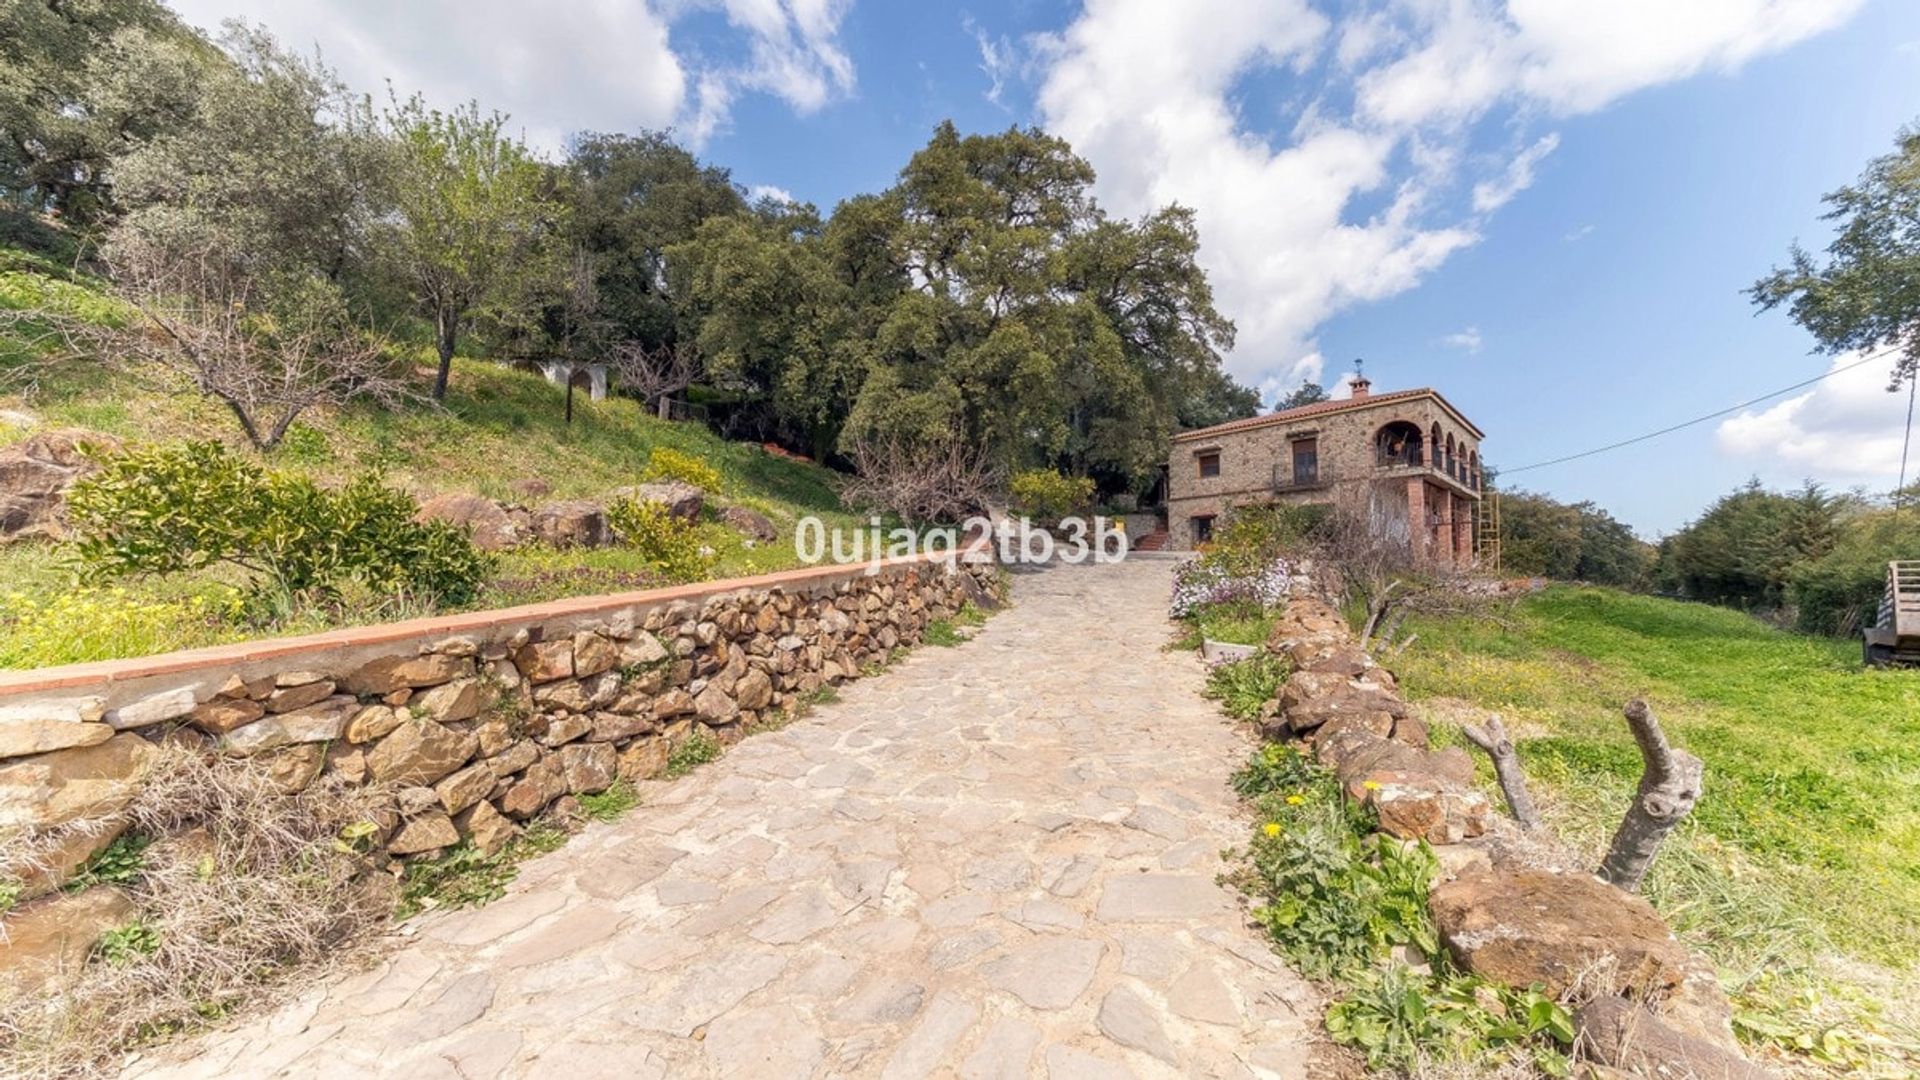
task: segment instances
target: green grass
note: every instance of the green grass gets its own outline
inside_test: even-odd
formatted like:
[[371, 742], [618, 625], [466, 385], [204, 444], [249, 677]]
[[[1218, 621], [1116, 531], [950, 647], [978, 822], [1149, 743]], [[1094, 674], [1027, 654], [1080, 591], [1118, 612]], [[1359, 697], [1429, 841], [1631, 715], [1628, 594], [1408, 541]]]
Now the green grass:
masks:
[[1263, 645], [1271, 633], [1278, 614], [1251, 603], [1234, 602], [1203, 606], [1182, 620], [1187, 632], [1175, 642], [1175, 648], [1199, 650], [1205, 640], [1227, 643], [1256, 646]]
[[1646, 697], [1672, 740], [1706, 761], [1705, 794], [1655, 864], [1645, 889], [1680, 934], [1714, 958], [1741, 1011], [1743, 1034], [1760, 1042], [1804, 1044], [1805, 1060], [1858, 1068], [1874, 1054], [1909, 1054], [1900, 1067], [1920, 1065], [1920, 1049], [1873, 1048], [1877, 1040], [1920, 1044], [1912, 1013], [1920, 991], [1920, 711], [1920, 671], [1863, 671], [1857, 643], [1787, 634], [1730, 610], [1593, 588], [1557, 587], [1502, 607], [1490, 618], [1422, 622], [1419, 642], [1395, 664], [1410, 697], [1456, 696], [1503, 713], [1557, 832], [1596, 860], [1630, 798], [1642, 765], [1619, 710], [1631, 697]]
[[[556, 498], [606, 499], [616, 489], [640, 482], [656, 449], [674, 450], [713, 470], [720, 481], [708, 500], [744, 505], [768, 515], [780, 536], [751, 546], [737, 531], [711, 518], [695, 525], [698, 541], [713, 551], [711, 578], [756, 574], [795, 566], [793, 532], [799, 518], [818, 515], [831, 528], [860, 529], [865, 518], [842, 511], [831, 471], [766, 453], [756, 445], [724, 441], [699, 424], [663, 421], [629, 398], [594, 402], [577, 393], [571, 425], [564, 418], [564, 391], [537, 375], [488, 362], [458, 358], [444, 409], [420, 405], [394, 411], [358, 405], [307, 414], [266, 461], [334, 483], [370, 470], [419, 497], [442, 492], [470, 492], [529, 505]], [[139, 655], [416, 615], [381, 597], [353, 597], [329, 610], [296, 609], [262, 621], [232, 618], [233, 584], [218, 571], [165, 579], [123, 581], [114, 589], [76, 589], [61, 549], [40, 543], [0, 546], [0, 668], [37, 666]], [[0, 408], [33, 416], [32, 424], [0, 423], [0, 445], [15, 443], [46, 427], [84, 427], [138, 442], [212, 436], [242, 446], [237, 425], [225, 410], [160, 372], [106, 372], [87, 361], [72, 361], [42, 378], [31, 398], [0, 393]], [[632, 549], [558, 551], [535, 547], [510, 551], [474, 607], [496, 607], [664, 584], [645, 558]], [[72, 274], [42, 258], [0, 245], [0, 308], [57, 307], [96, 321], [115, 318], [117, 309], [95, 278]], [[32, 326], [0, 331], [0, 379], [34, 347], [48, 348]], [[421, 385], [429, 376], [425, 350], [418, 354]]]
[[671, 748], [662, 776], [669, 779], [684, 776], [699, 766], [717, 760], [725, 750], [719, 742], [703, 730], [696, 727], [692, 732]]

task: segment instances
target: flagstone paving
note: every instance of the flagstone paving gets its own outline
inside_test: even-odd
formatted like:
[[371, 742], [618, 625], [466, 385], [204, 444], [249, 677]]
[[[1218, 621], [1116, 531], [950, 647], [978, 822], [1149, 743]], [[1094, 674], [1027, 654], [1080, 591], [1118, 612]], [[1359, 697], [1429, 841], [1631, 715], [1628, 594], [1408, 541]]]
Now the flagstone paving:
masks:
[[1225, 779], [1247, 751], [1246, 739], [1198, 695], [1202, 676], [1193, 654], [1163, 651], [1170, 562], [1137, 560], [1113, 567], [1057, 567], [1015, 575], [1014, 604], [960, 648], [924, 647], [886, 674], [842, 688], [840, 699], [784, 730], [751, 738], [688, 778], [644, 785], [644, 805], [526, 866], [506, 897], [486, 907], [425, 917], [371, 969], [335, 977], [245, 1025], [155, 1053], [128, 1071], [154, 1080], [191, 1077], [651, 1077], [1304, 1077], [1314, 995], [1248, 928], [1233, 893], [1216, 883], [1221, 851], [1245, 835]]

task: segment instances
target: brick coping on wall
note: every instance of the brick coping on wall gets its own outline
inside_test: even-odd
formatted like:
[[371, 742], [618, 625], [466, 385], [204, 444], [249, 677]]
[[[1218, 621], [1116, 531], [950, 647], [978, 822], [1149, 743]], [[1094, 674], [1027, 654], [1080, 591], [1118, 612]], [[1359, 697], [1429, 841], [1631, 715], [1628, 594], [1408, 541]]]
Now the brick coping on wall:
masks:
[[978, 545], [961, 552], [930, 552], [855, 564], [818, 566], [674, 586], [570, 598], [512, 607], [428, 617], [279, 638], [265, 638], [139, 657], [0, 672], [0, 697], [112, 684], [301, 655], [393, 643], [406, 640], [460, 635], [564, 618], [588, 617], [603, 612], [705, 599], [738, 591], [827, 584], [860, 577], [895, 567], [942, 562], [951, 557], [964, 561], [981, 549]]

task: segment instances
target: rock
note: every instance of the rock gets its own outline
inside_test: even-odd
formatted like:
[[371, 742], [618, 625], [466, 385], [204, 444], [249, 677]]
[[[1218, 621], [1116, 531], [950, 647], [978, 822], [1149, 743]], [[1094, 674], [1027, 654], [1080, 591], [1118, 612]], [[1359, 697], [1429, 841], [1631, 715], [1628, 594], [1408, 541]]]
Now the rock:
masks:
[[138, 735], [123, 732], [95, 745], [69, 748], [0, 763], [0, 828], [46, 828], [80, 818], [111, 815], [124, 808], [138, 789], [139, 781], [153, 751], [151, 744]]
[[291, 747], [274, 754], [268, 763], [269, 776], [277, 787], [285, 794], [296, 794], [306, 789], [319, 774], [325, 759], [325, 749], [320, 743], [310, 743]]
[[574, 673], [573, 645], [570, 639], [553, 641], [531, 642], [515, 649], [512, 659], [516, 668], [530, 683], [541, 683], [571, 677]]
[[416, 785], [399, 788], [394, 794], [396, 807], [400, 815], [407, 817], [417, 816], [439, 806], [439, 799], [435, 790], [430, 787]]
[[440, 723], [453, 723], [475, 718], [486, 703], [487, 693], [485, 684], [478, 678], [461, 678], [424, 691], [409, 700], [408, 709]]
[[590, 734], [593, 728], [593, 722], [590, 717], [575, 715], [565, 715], [549, 722], [546, 731], [537, 738], [540, 743], [551, 748], [556, 748]]
[[361, 709], [347, 724], [344, 734], [346, 741], [353, 744], [364, 744], [385, 736], [396, 728], [406, 716], [402, 710], [386, 705], [373, 705]]
[[447, 812], [456, 814], [480, 802], [491, 791], [498, 779], [491, 768], [485, 762], [460, 769], [437, 782], [433, 788], [439, 801]]
[[596, 548], [608, 546], [615, 541], [603, 507], [598, 503], [587, 500], [563, 500], [544, 504], [533, 512], [531, 523], [533, 535], [540, 541], [557, 548], [585, 547]]
[[725, 507], [719, 515], [722, 522], [749, 538], [761, 542], [769, 542], [778, 539], [778, 531], [771, 519], [764, 514], [738, 505]]
[[544, 498], [552, 493], [552, 486], [545, 480], [535, 477], [516, 480], [510, 486], [510, 490], [517, 496], [524, 499], [533, 499]]
[[429, 653], [424, 655], [385, 657], [368, 662], [345, 681], [344, 690], [349, 694], [381, 696], [403, 689], [414, 689], [441, 684], [472, 673], [471, 659], [438, 653]]
[[461, 834], [467, 837], [482, 854], [493, 854], [511, 840], [519, 830], [489, 802], [482, 801], [475, 804], [454, 818], [456, 827]]
[[13, 862], [11, 870], [19, 889], [16, 901], [23, 902], [52, 892], [68, 881], [92, 858], [124, 832], [127, 824], [123, 818], [102, 819], [95, 827], [58, 829], [35, 839], [33, 859]]
[[619, 743], [636, 735], [655, 732], [660, 723], [645, 713], [622, 713], [601, 711], [593, 713], [591, 720], [592, 729], [588, 737], [595, 742]]
[[716, 686], [710, 686], [694, 698], [693, 704], [695, 713], [702, 722], [715, 727], [731, 723], [738, 719], [740, 706], [733, 698]]
[[573, 635], [574, 675], [581, 678], [596, 675], [613, 668], [619, 663], [620, 653], [618, 645], [607, 637], [591, 632], [581, 632]]
[[11, 758], [71, 748], [92, 746], [105, 742], [115, 734], [114, 729], [106, 723], [87, 723], [74, 720], [0, 717], [0, 758]]
[[134, 905], [119, 889], [101, 885], [78, 893], [61, 893], [16, 909], [0, 921], [0, 999], [53, 992], [76, 981], [90, 952], [102, 934], [126, 923], [135, 915]]
[[499, 800], [499, 809], [509, 817], [523, 820], [536, 814], [559, 796], [566, 793], [566, 775], [563, 767], [555, 757], [548, 757], [535, 762], [513, 783]]
[[611, 745], [604, 743], [579, 743], [563, 747], [558, 754], [563, 769], [567, 791], [572, 794], [591, 794], [604, 791], [612, 785], [617, 774], [617, 753]]
[[270, 713], [285, 713], [304, 708], [332, 696], [335, 686], [332, 681], [325, 679], [274, 690], [265, 701], [265, 710]]
[[531, 521], [524, 511], [511, 511], [497, 502], [474, 494], [458, 493], [444, 493], [430, 498], [421, 504], [415, 516], [416, 522], [438, 521], [469, 528], [475, 547], [487, 551], [499, 551], [512, 548], [529, 538]]
[[668, 759], [670, 747], [665, 738], [649, 738], [637, 741], [620, 752], [617, 759], [616, 770], [620, 777], [632, 781], [651, 779], [664, 772]]
[[459, 834], [450, 816], [440, 812], [434, 812], [404, 822], [387, 842], [387, 850], [393, 855], [410, 855], [451, 846], [459, 842]]
[[148, 726], [188, 715], [197, 706], [193, 687], [179, 687], [152, 694], [108, 711], [105, 715], [106, 721], [117, 730], [125, 730]]
[[1377, 771], [1348, 786], [1348, 796], [1375, 807], [1381, 832], [1404, 839], [1423, 840], [1436, 845], [1451, 845], [1486, 834], [1493, 812], [1487, 797], [1477, 790], [1428, 773]]
[[652, 634], [641, 630], [631, 639], [622, 645], [619, 657], [619, 665], [626, 668], [640, 668], [657, 666], [668, 660], [670, 655], [664, 645]]
[[1429, 901], [1442, 942], [1466, 970], [1513, 988], [1540, 983], [1551, 997], [1560, 995], [1580, 972], [1602, 957], [1616, 960], [1618, 985], [1636, 992], [1672, 990], [1685, 978], [1689, 955], [1643, 898], [1630, 895], [1589, 875], [1536, 870], [1477, 872], [1434, 887]]
[[531, 739], [523, 739], [513, 744], [497, 755], [488, 759], [484, 762], [497, 778], [504, 778], [521, 771], [538, 761], [541, 755], [538, 747]]
[[113, 454], [121, 450], [121, 441], [109, 435], [78, 429], [56, 429], [39, 433], [16, 445], [0, 448], [0, 542], [29, 539], [60, 539], [66, 537], [65, 510], [66, 493], [75, 481], [99, 468], [91, 454]]
[[478, 738], [470, 732], [458, 732], [429, 721], [415, 718], [407, 720], [375, 745], [367, 756], [369, 773], [376, 781], [398, 785], [432, 784], [453, 772], [468, 761], [477, 749]]
[[189, 722], [201, 730], [216, 736], [223, 735], [239, 727], [259, 719], [266, 714], [264, 706], [250, 699], [219, 697], [197, 706], [189, 715]]
[[246, 756], [285, 746], [332, 741], [342, 737], [348, 720], [360, 707], [352, 696], [338, 695], [295, 711], [269, 716], [229, 732], [221, 740], [222, 748], [233, 755]]
[[655, 503], [664, 507], [670, 516], [692, 523], [698, 520], [704, 505], [704, 494], [699, 487], [683, 481], [670, 480], [644, 483], [634, 487], [622, 489], [615, 495], [633, 498], [637, 501]]
[[1062, 937], [1035, 938], [1017, 946], [1012, 952], [980, 967], [979, 972], [989, 985], [1012, 994], [1032, 1008], [1054, 1010], [1067, 1008], [1075, 1002], [1091, 983], [1105, 946], [1097, 940]]
[[656, 719], [665, 720], [675, 717], [693, 713], [695, 709], [694, 699], [686, 690], [675, 688], [663, 692], [653, 702], [652, 713]]
[[771, 703], [773, 692], [772, 680], [766, 672], [758, 668], [750, 668], [735, 685], [734, 692], [737, 708], [757, 711], [765, 708]]
[[566, 679], [540, 685], [533, 692], [533, 700], [542, 707], [573, 713], [585, 713], [610, 705], [620, 693], [621, 681], [618, 672], [604, 672], [584, 679]]
[[1108, 878], [1096, 909], [1096, 917], [1103, 922], [1146, 921], [1180, 921], [1211, 916], [1225, 910], [1228, 898], [1221, 887], [1209, 876], [1146, 873], [1117, 875]]
[[1692, 1077], [1704, 1080], [1772, 1080], [1775, 1074], [1740, 1057], [1737, 1053], [1675, 1029], [1645, 1009], [1617, 996], [1602, 996], [1575, 1009], [1574, 1017], [1584, 1050], [1601, 1063], [1624, 1070], [1628, 1075], [1651, 1077]]

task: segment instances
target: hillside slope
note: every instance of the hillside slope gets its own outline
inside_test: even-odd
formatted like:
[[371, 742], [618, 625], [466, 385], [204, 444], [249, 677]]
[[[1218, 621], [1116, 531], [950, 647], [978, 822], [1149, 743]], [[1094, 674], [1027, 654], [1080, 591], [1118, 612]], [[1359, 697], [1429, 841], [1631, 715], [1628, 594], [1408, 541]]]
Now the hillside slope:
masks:
[[[459, 359], [444, 409], [423, 404], [397, 411], [357, 405], [306, 414], [264, 463], [334, 483], [368, 471], [420, 498], [459, 491], [529, 506], [549, 499], [598, 498], [639, 481], [655, 449], [670, 448], [701, 459], [722, 477], [708, 502], [743, 506], [768, 515], [781, 535], [756, 545], [716, 521], [699, 525], [701, 540], [715, 552], [715, 578], [793, 566], [793, 524], [808, 514], [845, 528], [860, 523], [841, 509], [833, 472], [719, 438], [697, 423], [662, 421], [625, 397], [596, 402], [576, 390], [572, 423], [565, 419], [564, 390], [531, 373], [484, 361]], [[236, 625], [222, 613], [232, 606], [231, 587], [218, 573], [122, 583], [116, 589], [76, 590], [63, 551], [53, 544], [0, 545], [0, 668], [106, 658], [418, 613], [401, 606], [282, 613], [273, 620]], [[52, 428], [84, 428], [138, 443], [214, 438], [250, 455], [230, 413], [162, 372], [111, 369], [85, 359], [64, 362], [39, 378], [31, 393], [0, 393], [0, 447]], [[483, 602], [491, 606], [645, 586], [658, 580], [627, 548], [583, 551], [529, 548], [508, 553]], [[113, 311], [94, 283], [18, 251], [0, 249], [0, 306], [24, 310], [55, 303], [103, 319]], [[0, 330], [0, 375], [49, 343], [35, 339], [32, 326]]]
[[1735, 1000], [1742, 1036], [1802, 1055], [1808, 1064], [1866, 1070], [1870, 1064], [1920, 1065], [1920, 968], [1920, 718], [1920, 670], [1862, 670], [1857, 643], [1783, 633], [1736, 611], [1597, 588], [1558, 586], [1503, 607], [1492, 617], [1426, 621], [1416, 644], [1395, 664], [1414, 699], [1457, 698], [1503, 714], [1555, 830], [1596, 861], [1632, 796], [1642, 763], [1619, 710], [1632, 697], [1646, 697], [1672, 741], [1706, 761], [1704, 795], [1653, 868], [1646, 890], [1679, 931], [1714, 957]]

